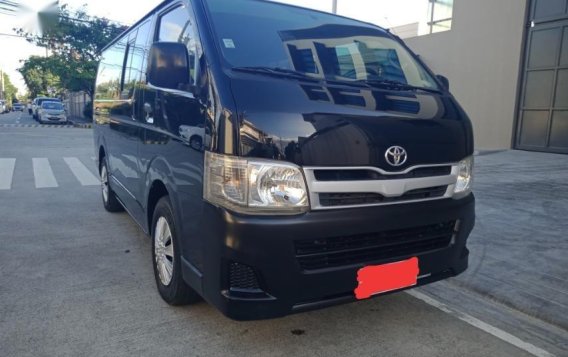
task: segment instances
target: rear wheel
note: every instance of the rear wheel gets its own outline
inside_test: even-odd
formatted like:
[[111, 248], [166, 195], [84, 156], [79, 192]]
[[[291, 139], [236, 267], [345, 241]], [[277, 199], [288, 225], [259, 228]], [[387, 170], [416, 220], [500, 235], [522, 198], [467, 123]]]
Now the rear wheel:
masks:
[[158, 290], [160, 295], [164, 301], [171, 305], [183, 305], [196, 302], [200, 300], [200, 296], [190, 287], [186, 283], [183, 279], [182, 273], [180, 247], [177, 231], [173, 217], [173, 210], [169, 199], [166, 195], [159, 200], [154, 211], [152, 226], [152, 256], [155, 278]]
[[101, 160], [100, 170], [101, 186], [103, 204], [105, 209], [109, 212], [120, 212], [124, 210], [121, 204], [116, 197], [115, 193], [111, 188], [109, 182], [109, 174], [105, 156]]

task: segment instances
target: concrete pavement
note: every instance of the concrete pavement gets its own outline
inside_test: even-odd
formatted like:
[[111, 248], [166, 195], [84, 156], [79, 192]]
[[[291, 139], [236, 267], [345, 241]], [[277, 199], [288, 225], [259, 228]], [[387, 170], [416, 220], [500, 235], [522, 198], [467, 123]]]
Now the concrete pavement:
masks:
[[473, 290], [525, 313], [568, 330], [568, 155], [561, 155], [516, 151], [509, 151], [477, 157], [475, 188], [477, 199], [477, 223], [469, 242], [472, 253], [469, 270], [453, 282], [457, 285]]

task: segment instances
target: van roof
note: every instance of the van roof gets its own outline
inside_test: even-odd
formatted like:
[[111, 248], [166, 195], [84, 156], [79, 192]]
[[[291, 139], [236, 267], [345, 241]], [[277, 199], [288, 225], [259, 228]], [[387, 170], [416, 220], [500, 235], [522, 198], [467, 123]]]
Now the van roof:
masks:
[[[110, 47], [123, 38], [127, 34], [131, 31], [131, 29], [137, 26], [153, 15], [157, 11], [171, 3], [176, 0], [164, 0], [157, 6], [149, 12], [143, 17], [135, 23], [129, 27], [127, 29], [114, 39], [101, 50], [101, 53], [105, 51]], [[375, 24], [350, 18], [336, 14], [332, 14], [327, 12], [322, 11], [284, 3], [277, 3], [282, 5], [287, 6], [299, 8], [306, 9], [316, 12], [324, 13], [351, 20], [382, 30], [392, 35], [392, 34], [389, 30]], [[255, 0], [261, 2], [268, 2], [275, 3], [271, 0]]]

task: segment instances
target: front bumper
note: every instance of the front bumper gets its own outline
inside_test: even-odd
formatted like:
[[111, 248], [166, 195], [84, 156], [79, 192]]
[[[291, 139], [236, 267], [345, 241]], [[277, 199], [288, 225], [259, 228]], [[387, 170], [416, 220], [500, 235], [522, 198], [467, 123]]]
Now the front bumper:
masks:
[[67, 122], [67, 118], [66, 117], [50, 116], [41, 116], [40, 118], [40, 122], [43, 123], [65, 123]]
[[[459, 200], [448, 199], [428, 202], [353, 209], [311, 212], [298, 216], [289, 217], [271, 216], [242, 216], [205, 203], [204, 224], [207, 228], [203, 233], [205, 258], [199, 289], [206, 300], [221, 310], [226, 316], [238, 320], [264, 319], [284, 316], [288, 314], [356, 300], [353, 292], [357, 285], [357, 272], [361, 267], [403, 260], [415, 255], [419, 258], [420, 276], [418, 286], [460, 274], [467, 268], [469, 252], [466, 247], [466, 240], [474, 226], [475, 216], [475, 200], [473, 194]], [[449, 246], [412, 255], [396, 256], [354, 264], [314, 270], [303, 270], [296, 256], [295, 241], [305, 239], [337, 237], [388, 231], [431, 225], [455, 220], [459, 222], [459, 230], [455, 233]], [[261, 292], [256, 294], [230, 290], [230, 263], [244, 264], [255, 270]]]

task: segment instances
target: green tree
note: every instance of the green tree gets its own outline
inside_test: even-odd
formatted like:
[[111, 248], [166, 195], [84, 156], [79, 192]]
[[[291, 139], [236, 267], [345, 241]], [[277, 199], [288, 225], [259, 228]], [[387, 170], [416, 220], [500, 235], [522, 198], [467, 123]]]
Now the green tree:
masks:
[[62, 71], [62, 66], [58, 59], [54, 57], [46, 57], [32, 56], [27, 60], [23, 61], [23, 65], [19, 70], [29, 91], [32, 98], [42, 95], [55, 95], [60, 94], [63, 90], [60, 78], [58, 74]]
[[7, 102], [8, 103], [12, 103], [15, 99], [17, 102], [17, 88], [11, 83], [10, 78], [4, 71], [3, 73], [3, 77], [4, 89], [3, 97]]
[[[101, 50], [113, 39], [123, 32], [126, 28], [107, 19], [89, 16], [84, 8], [72, 14], [66, 4], [54, 11], [50, 11], [40, 14], [39, 18], [42, 25], [42, 35], [29, 34], [22, 29], [14, 29], [17, 33], [38, 46], [47, 48], [51, 55], [47, 61], [50, 72], [58, 78], [60, 87], [72, 91], [84, 91], [93, 96], [97, 68]], [[29, 92], [33, 92], [32, 87]]]

